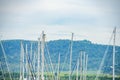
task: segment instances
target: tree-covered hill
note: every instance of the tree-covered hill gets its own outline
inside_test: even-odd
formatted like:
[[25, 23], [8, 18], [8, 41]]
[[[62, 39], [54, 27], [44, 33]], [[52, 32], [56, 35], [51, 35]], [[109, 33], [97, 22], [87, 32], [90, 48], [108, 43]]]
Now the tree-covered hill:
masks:
[[[73, 48], [72, 65], [72, 69], [74, 69], [74, 66], [75, 68], [77, 62], [76, 62], [79, 56], [81, 51], [85, 51], [86, 55], [87, 53], [89, 57], [88, 60], [88, 70], [96, 71], [99, 68], [101, 60], [102, 60], [103, 56], [108, 45], [99, 44], [95, 44], [90, 41], [86, 40], [83, 40], [79, 41], [73, 41]], [[27, 43], [28, 47], [28, 51], [30, 54], [30, 47], [32, 42], [33, 50], [33, 54], [36, 53], [37, 55], [37, 45], [38, 47], [37, 41], [24, 40], [3, 40], [2, 42], [6, 55], [8, 59], [8, 62], [10, 66], [8, 66], [12, 69], [19, 69], [20, 55], [20, 45], [21, 41], [23, 42], [24, 48], [25, 50], [25, 46]], [[54, 40], [52, 41], [46, 42], [45, 49], [45, 58], [49, 57], [47, 56], [47, 52], [49, 51], [53, 64], [57, 64], [58, 60], [58, 55], [60, 52], [61, 62], [60, 60], [61, 66], [61, 68], [65, 60], [66, 55], [67, 56], [65, 67], [63, 70], [68, 70], [69, 59], [70, 53], [70, 45], [71, 41], [69, 40]], [[112, 66], [112, 46], [109, 45], [109, 49], [106, 57], [104, 62], [106, 63], [103, 66], [103, 70], [104, 72], [108, 72], [111, 73], [111, 71], [112, 71], [110, 66]], [[116, 63], [115, 65], [117, 74], [118, 73], [120, 73], [120, 46], [117, 46], [116, 49]], [[3, 52], [1, 46], [0, 47], [0, 55], [1, 61], [2, 63], [3, 56]], [[14, 67], [16, 68], [13, 68]]]

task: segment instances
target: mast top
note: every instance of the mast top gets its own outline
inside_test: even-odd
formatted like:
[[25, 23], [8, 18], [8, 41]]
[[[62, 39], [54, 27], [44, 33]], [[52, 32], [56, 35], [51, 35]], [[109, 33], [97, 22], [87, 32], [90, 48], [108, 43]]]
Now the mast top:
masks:
[[116, 33], [116, 26], [113, 31], [113, 33]]

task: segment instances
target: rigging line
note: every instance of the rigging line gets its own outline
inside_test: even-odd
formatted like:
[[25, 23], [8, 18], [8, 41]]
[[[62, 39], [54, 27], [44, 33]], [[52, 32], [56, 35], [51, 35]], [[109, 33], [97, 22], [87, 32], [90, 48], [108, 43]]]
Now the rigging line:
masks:
[[11, 73], [10, 75], [10, 70], [8, 66], [6, 54], [4, 48], [2, 44], [2, 41], [0, 39], [0, 43], [2, 50], [5, 61], [7, 68], [10, 79], [11, 80], [12, 80]]
[[48, 57], [50, 61], [50, 63], [52, 70], [54, 76], [54, 70], [53, 65], [50, 54], [47, 43], [45, 43], [46, 49], [47, 47]]
[[33, 49], [34, 48], [33, 60], [34, 68], [33, 66], [34, 70], [34, 74], [36, 71], [35, 69], [38, 67], [36, 67], [37, 61], [37, 48], [38, 50], [37, 43], [39, 42], [34, 42], [33, 47], [34, 45]]
[[[111, 68], [112, 69], [111, 67], [112, 65], [111, 61], [112, 63], [112, 57], [111, 59], [112, 55], [112, 54], [109, 53], [112, 51], [109, 52], [110, 49], [111, 51], [112, 46], [110, 46], [109, 50], [108, 49], [108, 54], [107, 54], [105, 62], [104, 61], [105, 65], [103, 67], [103, 72], [107, 73], [106, 72], [106, 70]], [[107, 74], [102, 74], [104, 76]], [[110, 69], [109, 71], [111, 71]], [[108, 60], [108, 58], [109, 58], [109, 59]]]
[[79, 59], [81, 58], [78, 58], [77, 63], [76, 74], [76, 80], [78, 80], [78, 76], [79, 66]]
[[[55, 66], [55, 73], [57, 73], [58, 69], [58, 61], [60, 60], [56, 61]], [[60, 53], [57, 55], [56, 53], [57, 56], [55, 57], [58, 57], [57, 60], [58, 58], [59, 60], [59, 56], [58, 56]]]
[[65, 62], [66, 62], [68, 57], [67, 57], [69, 53], [70, 45], [69, 43], [68, 51], [66, 53], [64, 61], [62, 66], [61, 71], [63, 71], [63, 69], [65, 66]]
[[[49, 74], [47, 74], [49, 71], [47, 64], [47, 61], [45, 57], [45, 65], [46, 69], [45, 67], [46, 75], [46, 77], [44, 77], [48, 80], [48, 76], [47, 75]], [[52, 80], [54, 80], [53, 78]]]
[[75, 71], [77, 67], [77, 64], [75, 62], [73, 69], [74, 70], [72, 70], [70, 75], [74, 75], [73, 74]]
[[28, 65], [32, 78], [33, 79], [34, 79], [34, 75], [31, 68], [32, 67], [30, 63], [30, 56], [29, 58], [28, 54], [26, 54], [28, 63]]
[[[35, 62], [32, 60], [32, 56], [30, 54], [29, 58], [29, 62], [31, 70], [31, 74], [32, 74], [34, 78], [35, 76], [34, 67], [33, 63]], [[32, 53], [32, 50], [31, 51]]]
[[31, 62], [30, 65], [31, 72], [33, 79], [35, 76], [35, 74], [33, 66], [33, 61], [30, 60], [30, 56], [29, 58], [29, 62]]
[[[55, 67], [55, 74], [57, 71], [57, 62], [56, 60]], [[59, 57], [58, 56], [57, 53], [55, 57]], [[57, 59], [58, 59], [59, 58], [57, 58]]]
[[77, 59], [75, 65], [74, 63], [73, 71], [72, 70], [71, 74], [72, 76], [73, 72], [75, 72], [75, 71], [77, 68], [77, 63], [80, 57], [80, 52], [78, 57], [77, 55]]
[[16, 76], [15, 78], [15, 70], [13, 70], [12, 76], [13, 80], [15, 80]]
[[[48, 64], [47, 63], [47, 61], [49, 61], [49, 58], [45, 55], [45, 59], [46, 65], [47, 65], [50, 65]], [[49, 67], [49, 68], [46, 66], [48, 69], [48, 73], [50, 70], [50, 73], [53, 74], [53, 72], [51, 72], [52, 71], [51, 66], [51, 64]], [[46, 52], [46, 47], [45, 50]], [[52, 77], [54, 80], [53, 76]], [[50, 62], [48, 62], [49, 64]]]
[[30, 60], [32, 61], [33, 49], [33, 42], [31, 40], [30, 45]]
[[40, 71], [39, 73], [40, 70], [41, 65], [40, 67], [41, 64], [40, 63], [41, 57], [41, 53], [40, 55], [41, 51], [41, 40], [40, 42], [41, 38], [42, 37], [38, 38], [37, 47], [38, 45], [37, 49], [38, 47], [37, 52], [38, 52], [37, 55], [37, 80], [41, 79], [40, 78]]
[[2, 73], [3, 79], [4, 80], [5, 80], [4, 72], [3, 71], [1, 63], [1, 58], [0, 60], [0, 68]]
[[[45, 54], [44, 56], [44, 71], [45, 72], [47, 72], [46, 67], [47, 62], [46, 61]], [[44, 77], [45, 79], [46, 74], [44, 73]]]
[[35, 62], [34, 69], [36, 73], [37, 71], [36, 72], [37, 67], [37, 52], [35, 52]]
[[25, 56], [26, 63], [25, 64], [26, 74], [26, 78], [30, 77], [29, 76], [29, 72], [28, 65], [27, 54], [28, 52], [27, 47], [27, 43], [25, 49], [26, 51], [25, 52], [26, 58]]
[[[35, 76], [33, 75], [36, 73], [32, 72], [33, 67], [31, 62], [30, 64], [31, 60], [30, 62], [30, 54], [29, 56], [27, 52], [26, 53], [26, 58], [28, 65], [30, 73], [31, 73], [32, 78], [33, 80]], [[27, 46], [26, 49], [27, 50]], [[30, 75], [29, 74], [29, 76], [30, 76]]]
[[51, 67], [50, 68], [52, 72], [51, 71], [52, 75], [53, 80], [54, 78], [53, 77], [55, 76], [54, 72], [55, 68], [54, 70], [53, 65], [51, 58], [52, 59], [50, 55], [50, 54], [47, 43], [45, 45], [48, 55], [48, 59], [50, 60], [50, 65]]
[[36, 60], [35, 55], [36, 54], [34, 50], [33, 55], [33, 71], [35, 74], [35, 58]]
[[113, 32], [112, 34], [109, 41], [106, 49], [104, 53], [104, 55], [102, 59], [101, 63], [96, 76], [95, 79], [96, 80], [98, 80], [99, 75], [101, 71], [102, 67], [104, 63], [104, 61], [107, 55], [107, 53], [109, 49], [110, 45], [109, 45], [113, 37]]
[[[29, 57], [29, 61], [28, 58], [27, 58], [27, 62], [30, 62], [28, 63], [30, 66], [31, 71], [30, 69], [32, 75], [34, 76], [32, 77], [35, 77], [35, 73], [33, 65], [33, 62], [31, 58], [30, 60], [31, 56], [32, 55], [28, 55]], [[27, 55], [25, 56], [27, 57]]]

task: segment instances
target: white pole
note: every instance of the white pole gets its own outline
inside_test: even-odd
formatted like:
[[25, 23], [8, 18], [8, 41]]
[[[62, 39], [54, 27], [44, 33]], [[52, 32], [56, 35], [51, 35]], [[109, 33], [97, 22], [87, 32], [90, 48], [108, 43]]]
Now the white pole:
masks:
[[113, 45], [113, 80], [115, 80], [115, 43], [116, 31], [116, 26], [113, 32], [114, 36]]
[[38, 57], [37, 55], [38, 59], [37, 70], [37, 80], [40, 80], [40, 38], [38, 38]]
[[33, 61], [33, 68], [35, 73], [36, 69], [35, 71], [36, 67], [35, 69], [36, 64], [35, 66], [36, 62], [36, 52], [34, 52]]
[[76, 76], [76, 80], [78, 80], [78, 76], [79, 64], [79, 57], [77, 63], [77, 67], [76, 71], [77, 69], [76, 73], [77, 71]]
[[[23, 70], [23, 80], [24, 78], [24, 49], [22, 46], [22, 52], [23, 56], [22, 54], [23, 58], [22, 57], [23, 66], [22, 64]], [[21, 45], [23, 46], [23, 44]]]
[[22, 41], [20, 44], [21, 48], [20, 46], [21, 49], [20, 56], [20, 76], [19, 80], [22, 80]]
[[80, 80], [82, 80], [83, 75], [82, 74], [82, 67], [83, 69], [82, 62], [82, 55], [83, 57], [82, 52], [81, 50], [80, 59]]
[[71, 41], [70, 52], [70, 61], [69, 72], [70, 70], [69, 75], [69, 80], [71, 80], [71, 76], [72, 64], [72, 52], [73, 40], [73, 35], [75, 34], [72, 33]]
[[23, 80], [24, 78], [24, 50], [22, 42], [21, 43], [21, 49], [20, 62], [20, 80]]
[[87, 67], [88, 59], [88, 55], [86, 55], [86, 59], [85, 62], [86, 60], [85, 65], [85, 80], [88, 78], [86, 78], [87, 74]]
[[42, 47], [41, 51], [42, 61], [42, 65], [41, 70], [42, 68], [42, 75], [41, 73], [42, 80], [44, 80], [44, 49], [45, 37], [44, 30], [42, 33], [42, 40], [41, 49]]
[[33, 43], [31, 41], [31, 49], [30, 58], [31, 64], [32, 62], [32, 47]]
[[83, 52], [83, 80], [85, 80], [85, 52]]
[[58, 64], [58, 69], [57, 76], [57, 80], [59, 80], [59, 75], [60, 77], [59, 73], [60, 65], [60, 54], [59, 52]]
[[28, 77], [28, 66], [27, 55], [27, 43], [26, 45], [26, 80]]

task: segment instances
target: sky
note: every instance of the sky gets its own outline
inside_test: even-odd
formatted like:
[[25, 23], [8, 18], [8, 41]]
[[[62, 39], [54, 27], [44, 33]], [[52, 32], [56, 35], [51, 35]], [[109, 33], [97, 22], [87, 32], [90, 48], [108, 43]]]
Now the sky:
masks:
[[51, 40], [62, 39], [71, 39], [71, 33], [74, 33], [74, 40], [82, 40], [86, 39], [92, 41], [93, 43], [108, 44], [111, 35], [114, 28], [115, 27], [117, 27], [117, 31], [116, 42], [117, 45], [120, 45], [120, 0], [0, 0], [0, 37], [2, 40], [11, 39], [20, 39], [33, 40], [37, 40], [39, 36], [40, 36], [42, 31], [44, 31], [46, 35], [46, 39], [47, 41]]

